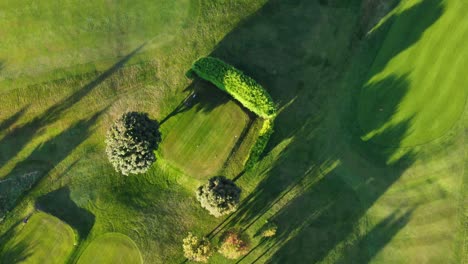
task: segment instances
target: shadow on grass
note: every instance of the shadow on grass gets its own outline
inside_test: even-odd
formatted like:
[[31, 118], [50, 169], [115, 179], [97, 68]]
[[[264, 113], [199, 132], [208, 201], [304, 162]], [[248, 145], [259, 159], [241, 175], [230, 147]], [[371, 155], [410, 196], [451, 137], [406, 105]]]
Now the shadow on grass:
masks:
[[[390, 17], [360, 44], [360, 55], [355, 58], [358, 17], [360, 1], [350, 1], [338, 8], [312, 1], [301, 0], [287, 1], [272, 0], [222, 40], [211, 55], [222, 59], [240, 68], [264, 85], [274, 99], [284, 107], [275, 121], [275, 131], [268, 147], [270, 152], [264, 159], [274, 160], [272, 167], [262, 168], [262, 161], [250, 172], [244, 174], [238, 181], [242, 184], [251, 184], [256, 179], [263, 178], [243, 201], [238, 210], [210, 232], [208, 236], [213, 237], [230, 227], [237, 226], [245, 231], [255, 225], [259, 219], [266, 218], [278, 224], [278, 234], [268, 248], [261, 246], [251, 254], [255, 262], [268, 258], [268, 263], [315, 263], [333, 255], [338, 245], [344, 245], [342, 263], [364, 263], [372, 258], [409, 220], [411, 213], [398, 217], [392, 216], [374, 229], [361, 241], [372, 241], [372, 247], [366, 255], [361, 256], [369, 242], [361, 242], [357, 228], [368, 210], [400, 177], [405, 170], [415, 162], [417, 153], [409, 149], [403, 153], [397, 153], [397, 149], [380, 147], [372, 142], [378, 138], [391, 139], [397, 144], [402, 141], [410, 128], [411, 118], [384, 128], [370, 142], [361, 140], [362, 130], [357, 125], [357, 103], [362, 89], [375, 89], [386, 105], [386, 112], [366, 129], [370, 131], [379, 129], [397, 113], [399, 103], [406, 94], [410, 84], [407, 76], [391, 76], [375, 84], [366, 84], [371, 77], [382, 70], [391, 59], [415, 43], [421, 36], [443, 13], [443, 7], [440, 0], [426, 0]], [[405, 27], [405, 36], [389, 50], [381, 51], [380, 46], [391, 32]], [[349, 85], [341, 85], [352, 59], [361, 59], [357, 74]], [[273, 154], [276, 147], [287, 139], [293, 139], [279, 154]], [[381, 90], [392, 92], [386, 95]]]
[[[16, 164], [6, 177], [2, 177], [2, 181], [0, 181], [0, 219], [4, 217], [8, 211], [12, 209], [20, 198], [38, 182], [42, 177], [46, 175], [59, 163], [63, 160], [79, 145], [86, 140], [92, 132], [92, 128], [100, 116], [100, 115], [108, 109], [106, 107], [89, 118], [81, 120], [47, 141], [38, 145], [31, 154], [22, 161]], [[29, 122], [16, 127], [0, 140], [0, 167], [2, 167], [11, 159], [18, 155], [29, 142], [34, 138], [41, 135], [48, 126], [56, 121], [73, 106], [97, 87], [125, 64], [129, 60], [143, 48], [145, 44], [143, 44], [123, 58], [92, 81], [60, 102], [50, 107], [40, 115]], [[1, 124], [6, 127], [20, 117], [24, 109]]]
[[5, 130], [9, 128], [13, 125], [22, 117], [29, 106], [25, 106], [10, 117], [0, 123], [0, 132], [4, 132], [2, 131]]
[[[46, 175], [59, 163], [64, 159], [93, 132], [93, 127], [101, 115], [106, 109], [96, 113], [91, 117], [87, 119], [81, 120], [76, 123], [56, 136], [43, 143], [36, 147], [32, 153], [22, 161], [16, 164], [8, 176], [3, 179], [0, 183], [0, 217], [4, 217], [7, 212], [12, 209], [17, 202], [25, 193], [36, 185], [42, 177]], [[47, 162], [43, 161], [47, 156]]]
[[64, 113], [92, 91], [104, 81], [119, 69], [129, 60], [144, 47], [145, 44], [143, 44], [123, 58], [110, 68], [101, 74], [95, 79], [60, 102], [50, 107], [41, 114], [29, 122], [23, 125], [17, 127], [4, 137], [0, 142], [0, 149], [4, 150], [0, 155], [0, 167], [3, 167], [7, 162], [18, 154], [34, 137], [38, 136], [42, 133], [46, 126], [51, 124], [59, 119]]
[[170, 118], [187, 111], [193, 108], [195, 111], [210, 112], [217, 107], [226, 103], [231, 100], [240, 106], [244, 111], [249, 112], [235, 100], [209, 82], [199, 78], [194, 78], [193, 82], [183, 91], [190, 93], [183, 99], [176, 108], [163, 119], [160, 123], [161, 125], [170, 119]]
[[5, 248], [7, 242], [11, 240], [15, 236], [15, 232], [18, 227], [23, 221], [18, 221], [5, 233], [0, 237], [0, 263], [22, 263], [26, 260], [31, 256], [32, 249], [28, 246], [23, 243], [18, 244], [8, 249]]
[[68, 224], [72, 227], [78, 231], [81, 240], [86, 239], [94, 224], [95, 220], [95, 216], [91, 213], [85, 209], [81, 208], [71, 199], [70, 195], [70, 191], [69, 187], [63, 187], [38, 198], [36, 201], [36, 208], [40, 210], [50, 214], [58, 218]]
[[34, 250], [34, 249], [31, 245], [27, 245], [25, 241], [21, 241], [21, 242], [4, 251], [0, 251], [0, 262], [3, 263], [13, 264], [18, 263], [25, 263], [32, 254]]

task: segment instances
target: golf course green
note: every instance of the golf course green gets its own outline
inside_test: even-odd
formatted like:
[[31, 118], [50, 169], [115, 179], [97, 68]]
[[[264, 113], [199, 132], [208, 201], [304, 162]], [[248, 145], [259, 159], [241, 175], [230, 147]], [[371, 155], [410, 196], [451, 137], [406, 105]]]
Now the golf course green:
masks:
[[12, 238], [4, 246], [0, 254], [0, 262], [3, 263], [65, 263], [68, 259], [74, 249], [75, 239], [75, 235], [71, 227], [54, 217], [50, 215], [41, 212], [37, 212], [32, 215], [26, 223], [20, 223], [15, 229], [10, 231]]
[[97, 263], [110, 264], [114, 263], [121, 264], [139, 264], [143, 263], [140, 252], [136, 244], [128, 237], [122, 234], [116, 233], [107, 233], [97, 238], [90, 244], [86, 248], [79, 258], [77, 264]]
[[[208, 0], [70, 1], [0, 1], [0, 190], [9, 190], [0, 194], [0, 263], [187, 263], [182, 244], [189, 232], [198, 237], [207, 237], [215, 247], [226, 230], [240, 230], [250, 241], [248, 253], [235, 260], [228, 259], [215, 250], [207, 262], [213, 264], [256, 263], [300, 264], [363, 263], [467, 263], [468, 135], [468, 74], [468, 4], [460, 0], [272, 0], [214, 1]], [[263, 121], [226, 93], [198, 77], [187, 74], [195, 61], [207, 57], [217, 58], [237, 69], [263, 87], [277, 107], [272, 134], [257, 162], [246, 170], [244, 166], [262, 128]], [[117, 118], [130, 111], [142, 112], [160, 123], [161, 141], [155, 154], [156, 160], [145, 173], [125, 176], [116, 171], [106, 155], [106, 134]], [[197, 189], [215, 175], [232, 179], [241, 191], [236, 212], [215, 219], [197, 200]], [[276, 225], [275, 236], [262, 237], [263, 230]]]

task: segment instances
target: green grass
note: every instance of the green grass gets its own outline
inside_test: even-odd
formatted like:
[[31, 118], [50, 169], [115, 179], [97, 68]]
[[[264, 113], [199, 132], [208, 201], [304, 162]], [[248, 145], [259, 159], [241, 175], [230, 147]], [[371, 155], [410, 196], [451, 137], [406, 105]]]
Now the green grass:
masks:
[[[455, 117], [466, 90], [455, 85], [467, 85], [462, 73], [453, 76], [454, 88], [447, 67], [458, 69], [467, 60], [463, 45], [466, 7], [457, 0], [404, 0], [370, 34], [359, 34], [370, 25], [361, 25], [366, 11], [373, 17], [375, 9], [363, 10], [359, 0], [299, 1], [192, 1], [188, 10], [184, 3], [159, 0], [134, 3], [64, 3], [60, 6], [47, 3], [1, 3], [1, 23], [22, 25], [2, 27], [0, 57], [5, 63], [1, 71], [0, 156], [0, 179], [21, 184], [25, 173], [40, 170], [42, 179], [26, 186], [1, 199], [19, 199], [0, 225], [0, 248], [14, 242], [5, 242], [12, 227], [39, 206], [76, 229], [78, 240], [70, 261], [77, 261], [104, 233], [115, 232], [123, 234], [135, 242], [145, 263], [181, 263], [184, 259], [180, 244], [189, 231], [204, 236], [225, 220], [212, 218], [199, 206], [194, 193], [206, 176], [220, 172], [235, 177], [245, 149], [254, 134], [250, 129], [243, 142], [236, 142], [235, 135], [244, 129], [249, 117], [232, 101], [209, 98], [189, 110], [171, 117], [161, 126], [164, 138], [156, 162], [149, 172], [135, 177], [123, 177], [115, 172], [105, 156], [103, 138], [112, 120], [129, 110], [144, 111], [160, 121], [169, 116], [194, 86], [184, 75], [194, 60], [208, 55], [218, 57], [240, 69], [260, 83], [280, 105], [274, 133], [260, 162], [236, 181], [242, 188], [242, 203], [238, 211], [212, 233], [215, 244], [222, 231], [232, 227], [242, 228], [252, 237], [253, 251], [240, 263], [461, 263], [466, 262], [466, 132], [468, 118], [466, 106], [458, 122]], [[384, 99], [386, 116], [362, 116], [366, 106], [373, 107], [372, 97], [382, 87], [397, 87]], [[96, 20], [119, 24], [130, 31], [118, 31], [112, 26], [77, 36], [71, 35], [87, 24], [78, 14], [96, 16]], [[267, 219], [278, 224], [278, 235], [266, 241], [255, 236]], [[167, 7], [175, 20], [158, 26], [155, 8]], [[441, 112], [432, 131], [426, 122], [432, 115], [431, 111]], [[209, 263], [232, 263], [216, 253]], [[232, 159], [236, 164], [223, 165], [232, 148], [237, 143]], [[436, 54], [434, 62], [419, 62], [413, 58], [431, 59], [427, 52]], [[379, 134], [366, 141], [360, 138], [377, 129]], [[127, 58], [123, 57], [147, 41], [146, 45]], [[58, 46], [64, 50], [46, 51], [46, 46]], [[458, 66], [447, 63], [454, 55], [459, 62]], [[195, 146], [209, 141], [199, 153]], [[65, 11], [56, 17], [51, 16], [58, 9]], [[65, 16], [73, 10], [77, 16]], [[31, 11], [35, 4], [40, 11]], [[408, 63], [401, 62], [408, 55]], [[450, 101], [445, 93], [453, 95]], [[134, 17], [126, 21], [119, 18]]]
[[[445, 8], [441, 2], [441, 8], [430, 9], [422, 18], [417, 14], [400, 19], [394, 21], [369, 71], [369, 79], [362, 89], [359, 104], [359, 123], [363, 131], [363, 139], [387, 146], [401, 147], [412, 146], [426, 143], [443, 135], [459, 120], [464, 108], [468, 90], [464, 88], [468, 80], [467, 76], [463, 73], [467, 66], [468, 48], [465, 44], [468, 37], [468, 21], [464, 19], [467, 11], [466, 5], [460, 2], [449, 2]], [[407, 123], [406, 133], [402, 140], [395, 141], [394, 135], [384, 132], [391, 128], [403, 123]], [[408, 36], [418, 35], [416, 43], [399, 53], [398, 51], [409, 41]], [[414, 1], [409, 1], [399, 6], [396, 16], [412, 5]], [[427, 22], [438, 20], [429, 29], [425, 29]], [[399, 105], [396, 109], [392, 105]]]
[[161, 145], [161, 152], [164, 158], [170, 161], [186, 173], [195, 177], [201, 179], [216, 175], [223, 167], [230, 155], [236, 143], [239, 139], [249, 119], [247, 113], [237, 104], [210, 84], [206, 82], [201, 82], [195, 89], [199, 91], [196, 99], [194, 99], [199, 101], [191, 108], [171, 118], [163, 128], [163, 142]]
[[141, 264], [143, 261], [140, 252], [135, 242], [125, 235], [118, 233], [107, 233], [97, 238], [92, 242], [88, 246], [79, 258], [77, 264], [96, 263], [104, 263]]
[[33, 1], [29, 1], [22, 3], [1, 3], [0, 8], [3, 12], [0, 21], [3, 29], [2, 34], [5, 41], [0, 44], [0, 57], [4, 66], [0, 80], [4, 81], [1, 86], [2, 88], [16, 84], [18, 77], [36, 77], [55, 70], [55, 75], [66, 77], [76, 71], [78, 65], [84, 70], [91, 70], [108, 61], [127, 54], [136, 46], [148, 42], [147, 52], [162, 45], [168, 45], [178, 33], [192, 24], [198, 12], [199, 0], [182, 0], [178, 1], [122, 1], [115, 3], [100, 1], [78, 4], [73, 1], [66, 1], [59, 4], [52, 2], [38, 4]]
[[0, 255], [0, 263], [65, 263], [68, 259], [74, 249], [75, 239], [75, 234], [71, 227], [54, 217], [41, 212], [38, 212], [33, 214], [27, 223], [19, 223], [8, 235], [12, 238], [4, 245]]

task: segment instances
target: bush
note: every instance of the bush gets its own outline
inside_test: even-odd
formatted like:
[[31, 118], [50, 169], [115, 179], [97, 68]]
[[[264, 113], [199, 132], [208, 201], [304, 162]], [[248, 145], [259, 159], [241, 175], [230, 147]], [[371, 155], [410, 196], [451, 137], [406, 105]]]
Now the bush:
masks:
[[159, 124], [156, 120], [151, 120], [146, 113], [132, 112], [127, 112], [114, 122], [107, 134], [106, 143], [106, 152], [110, 161], [116, 170], [124, 175], [133, 174], [145, 173], [156, 159], [154, 152], [158, 147], [161, 137], [159, 130]]
[[208, 183], [199, 187], [197, 191], [197, 200], [200, 201], [202, 207], [206, 209], [213, 215], [217, 217], [230, 213], [236, 210], [239, 202], [240, 198], [241, 189], [236, 186], [234, 182], [222, 176], [217, 176], [210, 179]]
[[229, 259], [236, 259], [247, 254], [250, 248], [250, 243], [247, 236], [242, 236], [239, 232], [235, 231], [228, 231], [221, 237], [221, 245], [218, 251], [224, 256]]
[[207, 262], [209, 258], [212, 254], [212, 248], [210, 242], [205, 238], [199, 238], [195, 236], [190, 232], [187, 237], [183, 241], [183, 246], [184, 256], [188, 259], [192, 261], [201, 262]]
[[262, 229], [261, 236], [265, 238], [275, 237], [274, 236], [276, 235], [278, 227], [277, 226], [277, 225], [271, 222], [267, 222], [265, 225]]
[[276, 112], [276, 108], [269, 94], [262, 86], [239, 70], [228, 64], [218, 59], [210, 57], [198, 59], [193, 65], [192, 69], [197, 75], [206, 80], [211, 82], [220, 89], [227, 92], [243, 105], [245, 107], [259, 116], [267, 119], [275, 116]]
[[270, 137], [274, 131], [273, 130], [273, 125], [271, 121], [269, 120], [265, 120], [262, 128], [259, 133], [259, 137], [258, 138], [252, 147], [250, 151], [248, 160], [247, 161], [245, 166], [245, 170], [248, 170], [252, 168], [257, 162], [264, 151], [270, 138]]

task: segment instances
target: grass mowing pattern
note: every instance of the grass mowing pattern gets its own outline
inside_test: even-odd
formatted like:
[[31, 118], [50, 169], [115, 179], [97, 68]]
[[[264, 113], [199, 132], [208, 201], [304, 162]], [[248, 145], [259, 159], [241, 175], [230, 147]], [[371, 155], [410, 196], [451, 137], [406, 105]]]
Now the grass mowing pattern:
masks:
[[216, 90], [212, 85], [206, 82], [197, 84], [197, 90], [201, 90], [198, 94], [198, 98], [199, 102], [190, 109], [171, 118], [162, 128], [163, 139], [161, 145], [161, 152], [164, 158], [173, 162], [178, 167], [188, 174], [200, 179], [215, 175], [221, 169], [228, 158], [232, 149], [238, 140], [249, 119], [249, 117], [242, 108], [220, 91]]
[[141, 264], [143, 261], [139, 250], [135, 242], [125, 235], [118, 233], [107, 233], [97, 238], [89, 244], [78, 260], [77, 264], [99, 263], [106, 264]]
[[[369, 80], [362, 89], [361, 94], [358, 119], [363, 132], [363, 138], [384, 146], [403, 147], [419, 145], [437, 138], [443, 135], [459, 120], [464, 108], [468, 92], [466, 85], [468, 81], [468, 76], [464, 73], [468, 66], [468, 46], [466, 42], [468, 35], [467, 5], [461, 1], [448, 1], [448, 6], [438, 9], [434, 9], [430, 12], [421, 11], [421, 13], [395, 20], [392, 25], [369, 71]], [[399, 53], [396, 51], [404, 47], [414, 33], [422, 31], [428, 21], [435, 20], [440, 16], [443, 11], [444, 15], [422, 34], [415, 44]], [[400, 142], [395, 141], [395, 136], [384, 131], [403, 123], [407, 123], [405, 138]], [[407, 3], [400, 5], [396, 15], [412, 5], [414, 1], [407, 1]], [[398, 104], [398, 109], [392, 108], [394, 104]]]
[[70, 255], [74, 249], [75, 235], [71, 227], [58, 219], [42, 212], [38, 212], [33, 214], [27, 223], [19, 223], [12, 232], [12, 237], [6, 244], [0, 254], [0, 263], [29, 263], [33, 264], [38, 263], [42, 263], [59, 264], [66, 263]]

